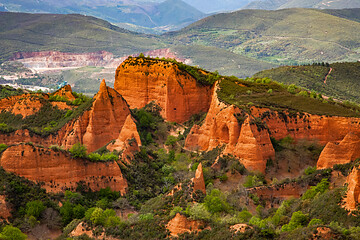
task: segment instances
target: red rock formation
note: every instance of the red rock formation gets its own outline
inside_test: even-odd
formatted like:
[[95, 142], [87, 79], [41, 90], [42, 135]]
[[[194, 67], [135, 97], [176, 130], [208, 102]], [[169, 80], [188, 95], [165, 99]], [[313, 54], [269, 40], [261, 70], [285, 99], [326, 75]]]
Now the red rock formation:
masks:
[[70, 155], [65, 152], [44, 148], [36, 147], [25, 144], [20, 144], [8, 148], [1, 156], [1, 165], [5, 170], [27, 178], [33, 181], [45, 183], [45, 188], [49, 191], [57, 192], [65, 190], [67, 188], [76, 188], [78, 182], [83, 181], [93, 190], [99, 190], [102, 188], [110, 187], [114, 191], [119, 191], [123, 194], [126, 194], [127, 182], [123, 177], [120, 168], [116, 162], [100, 162], [96, 163], [81, 159], [73, 159]]
[[354, 168], [350, 174], [348, 176], [346, 181], [347, 187], [347, 194], [345, 200], [344, 198], [344, 203], [343, 207], [348, 211], [352, 211], [357, 209], [357, 206], [360, 202], [360, 171], [358, 168]]
[[207, 111], [209, 107], [210, 103], [212, 88], [209, 86], [204, 86], [200, 84], [189, 74], [179, 69], [176, 64], [169, 62], [152, 59], [136, 58], [129, 58], [120, 65], [116, 70], [114, 87], [126, 100], [132, 108], [142, 108], [151, 101], [155, 101], [162, 109], [161, 114], [166, 120], [176, 122], [183, 122], [187, 120], [194, 114]]
[[63, 97], [70, 101], [71, 101], [75, 100], [75, 96], [72, 94], [72, 90], [70, 85], [65, 85], [65, 86], [53, 93], [55, 94], [52, 95]]
[[[30, 134], [28, 130], [17, 130], [16, 132], [8, 134], [0, 134], [0, 141], [8, 145], [12, 144], [16, 144], [24, 142], [31, 142], [45, 146], [56, 145], [62, 146], [67, 149], [76, 143], [80, 143], [86, 145], [89, 152], [94, 151], [109, 143], [109, 142], [118, 138], [127, 118], [130, 113], [129, 107], [124, 99], [114, 89], [107, 87], [105, 81], [102, 81], [99, 92], [98, 92], [95, 97], [91, 108], [83, 113], [80, 117], [68, 123], [55, 134], [47, 137], [42, 137], [35, 134]], [[131, 136], [138, 136], [138, 135], [135, 125], [130, 125], [130, 122], [127, 127], [124, 128], [124, 132], [121, 136], [123, 139], [126, 135]], [[139, 137], [137, 137], [137, 143], [133, 144], [133, 148], [128, 148], [127, 154], [130, 154], [130, 151], [138, 149], [136, 144], [141, 144]]]
[[199, 231], [199, 228], [204, 225], [201, 221], [188, 220], [187, 218], [179, 213], [177, 213], [175, 217], [169, 221], [166, 227], [170, 232], [171, 236], [177, 236], [178, 234], [182, 234], [187, 232], [190, 233], [195, 231]]
[[[219, 101], [217, 94], [215, 89], [207, 116], [202, 126], [194, 125], [186, 139], [185, 148], [192, 150], [197, 150], [208, 151], [218, 146], [226, 145], [224, 153], [228, 153], [242, 159], [242, 163], [249, 169], [264, 172], [267, 159], [274, 158], [275, 153], [270, 140], [270, 136], [278, 140], [290, 136], [296, 140], [304, 139], [311, 140], [318, 140], [320, 144], [325, 144], [331, 141], [337, 142], [341, 140], [351, 131], [356, 134], [360, 134], [360, 119], [356, 118], [320, 116], [308, 114], [301, 114], [291, 115], [285, 112], [278, 112], [263, 108], [252, 107], [250, 113], [245, 112], [233, 105], [228, 105]], [[257, 127], [258, 121], [267, 126], [267, 130], [261, 126]]]
[[205, 182], [204, 180], [202, 164], [200, 162], [195, 173], [195, 178], [193, 178], [194, 187], [193, 188], [194, 192], [196, 192], [198, 190], [202, 191], [205, 195], [206, 193]]
[[186, 140], [185, 147], [191, 150], [197, 150], [208, 151], [214, 148], [225, 144], [226, 146], [224, 152], [225, 154], [229, 153], [239, 158], [246, 168], [256, 171], [265, 172], [266, 164], [267, 159], [275, 157], [275, 152], [272, 146], [267, 130], [258, 130], [256, 125], [251, 123], [251, 119], [246, 113], [241, 116], [247, 120], [241, 125], [234, 115], [242, 114], [241, 110], [232, 105], [227, 105], [219, 100], [216, 93], [217, 89], [215, 89], [212, 98], [210, 108], [204, 123], [201, 127], [196, 125], [192, 128]]
[[26, 117], [35, 113], [40, 110], [43, 105], [43, 104], [40, 98], [46, 96], [41, 94], [37, 95], [27, 94], [23, 94], [21, 95], [4, 98], [0, 100], [0, 112], [4, 110], [5, 111], [11, 112], [16, 115], [20, 114], [24, 117]]
[[122, 154], [122, 158], [125, 160], [129, 159], [128, 158], [132, 159], [134, 154], [132, 153], [140, 151], [139, 146], [141, 146], [141, 142], [139, 134], [138, 134], [136, 125], [133, 119], [130, 114], [129, 114], [126, 119], [124, 124], [118, 137], [114, 143], [107, 145], [107, 149], [111, 151], [117, 150], [115, 151], [123, 151]]
[[233, 231], [235, 234], [239, 232], [241, 233], [245, 233], [247, 229], [248, 230], [254, 228], [246, 224], [237, 224], [235, 225], [230, 226], [230, 231]]
[[328, 143], [323, 150], [320, 155], [317, 164], [317, 169], [332, 168], [336, 164], [343, 164], [348, 163], [355, 160], [355, 159], [360, 158], [360, 138], [355, 134], [351, 132], [347, 134], [343, 140], [338, 144], [331, 142]]
[[11, 218], [10, 208], [8, 203], [6, 203], [5, 197], [4, 195], [0, 195], [0, 218], [5, 219], [3, 220], [7, 220], [10, 216]]
[[113, 89], [106, 86], [105, 80], [103, 80], [100, 86], [100, 90], [99, 91], [94, 98], [95, 99], [92, 106], [91, 110], [83, 117], [88, 117], [87, 124], [84, 134], [82, 136], [81, 142], [87, 146], [89, 152], [94, 151], [98, 149], [108, 143], [112, 140], [118, 137], [127, 117], [131, 113], [126, 102], [119, 93], [118, 93]]

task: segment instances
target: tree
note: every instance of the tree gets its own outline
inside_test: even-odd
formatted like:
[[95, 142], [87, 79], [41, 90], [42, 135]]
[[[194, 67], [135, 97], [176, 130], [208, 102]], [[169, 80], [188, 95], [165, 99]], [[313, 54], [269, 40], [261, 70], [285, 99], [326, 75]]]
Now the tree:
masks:
[[225, 211], [225, 212], [228, 211], [229, 207], [226, 201], [226, 197], [217, 189], [213, 189], [210, 194], [211, 195], [207, 195], [204, 200], [204, 203], [206, 207], [209, 212], [214, 213]]
[[37, 200], [36, 201], [32, 201], [27, 203], [26, 206], [26, 214], [29, 216], [34, 216], [37, 220], [41, 214], [45, 209], [45, 207], [43, 203], [41, 201]]
[[5, 226], [0, 234], [0, 239], [5, 240], [23, 240], [27, 239], [27, 235], [21, 232], [21, 230], [17, 228], [10, 225], [6, 225], [8, 226]]
[[78, 158], [84, 158], [88, 155], [86, 154], [87, 150], [86, 146], [79, 143], [77, 143], [75, 144], [71, 147], [69, 151], [70, 151], [73, 157]]

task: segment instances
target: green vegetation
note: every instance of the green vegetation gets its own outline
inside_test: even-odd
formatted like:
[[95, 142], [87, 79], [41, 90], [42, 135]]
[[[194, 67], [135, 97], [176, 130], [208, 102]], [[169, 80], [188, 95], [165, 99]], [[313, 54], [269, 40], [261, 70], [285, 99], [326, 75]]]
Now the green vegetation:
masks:
[[356, 53], [356, 49], [359, 48], [359, 34], [353, 34], [359, 32], [360, 24], [359, 22], [337, 17], [323, 12], [311, 9], [284, 9], [276, 11], [250, 10], [244, 10], [227, 13], [217, 14], [206, 18], [176, 32], [171, 32], [164, 35], [174, 41], [178, 41], [185, 45], [195, 45], [210, 46], [225, 49], [244, 56], [255, 58], [278, 64], [282, 64], [307, 63], [317, 61], [325, 61], [329, 62], [350, 60], [354, 61], [359, 59], [359, 53]]
[[66, 52], [87, 52], [106, 51], [111, 52], [118, 56], [122, 56], [130, 54], [160, 47], [162, 44], [154, 38], [144, 35], [137, 34], [117, 27], [103, 20], [92, 17], [75, 14], [67, 15], [14, 13], [5, 12], [0, 15], [0, 21], [4, 27], [0, 32], [0, 62], [8, 59], [16, 52], [31, 52], [55, 50]]
[[[249, 78], [244, 80], [233, 77], [222, 77], [220, 84], [220, 90], [218, 93], [219, 98], [225, 102], [229, 103], [244, 109], [249, 108], [245, 105], [254, 105], [260, 107], [264, 107], [279, 111], [290, 111], [297, 115], [297, 112], [332, 116], [359, 116], [359, 107], [355, 105], [347, 103], [341, 103], [332, 101], [324, 102], [322, 98], [317, 97], [305, 96], [303, 94], [304, 89], [291, 85], [288, 86], [274, 81], [268, 78]], [[270, 89], [273, 90], [269, 92]]]
[[[43, 105], [40, 109], [32, 115], [23, 118], [20, 114], [16, 115], [10, 112], [4, 111], [0, 112], [0, 131], [4, 133], [12, 132], [18, 129], [27, 129], [34, 133], [44, 136], [55, 133], [61, 128], [69, 121], [78, 117], [85, 111], [89, 109], [92, 105], [93, 100], [84, 96], [84, 95], [73, 92], [76, 98], [72, 103], [60, 97], [55, 97], [51, 94], [49, 100], [46, 100], [42, 94], [33, 94], [29, 96], [30, 100], [38, 100]], [[75, 107], [71, 110], [62, 110], [57, 107], [52, 105], [50, 101], [63, 101], [67, 102], [71, 106], [77, 106], [75, 109]]]
[[20, 95], [25, 93], [25, 91], [23, 89], [19, 88], [18, 89], [12, 88], [14, 87], [0, 85], [0, 99], [5, 98], [12, 96], [15, 96]]
[[[360, 77], [360, 62], [347, 62], [349, 63], [316, 64], [300, 66], [286, 66], [268, 70], [265, 70], [254, 75], [257, 78], [263, 78], [267, 77], [284, 84], [294, 84], [309, 90], [315, 91], [329, 97], [344, 101], [345, 100], [351, 101], [359, 103], [359, 91], [357, 81]], [[326, 83], [324, 83], [326, 75], [327, 76]], [[330, 69], [332, 69], [329, 75]]]

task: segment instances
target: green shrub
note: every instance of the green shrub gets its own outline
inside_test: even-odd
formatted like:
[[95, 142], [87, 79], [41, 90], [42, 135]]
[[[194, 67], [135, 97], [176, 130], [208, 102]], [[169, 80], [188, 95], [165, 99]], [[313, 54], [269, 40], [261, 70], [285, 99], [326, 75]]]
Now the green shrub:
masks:
[[87, 150], [86, 146], [79, 143], [77, 143], [73, 145], [70, 149], [71, 150], [69, 150], [73, 157], [78, 158], [86, 158], [87, 154], [86, 155]]
[[151, 213], [146, 213], [148, 214], [143, 214], [139, 215], [139, 220], [142, 221], [150, 221], [154, 219], [154, 215]]
[[27, 235], [21, 232], [21, 230], [17, 228], [10, 225], [6, 225], [8, 226], [5, 226], [0, 234], [0, 239], [5, 240], [23, 240], [27, 239]]
[[176, 214], [177, 213], [181, 213], [183, 210], [181, 207], [177, 206], [173, 208], [170, 212], [170, 217], [174, 217]]
[[292, 85], [289, 85], [287, 89], [289, 93], [294, 94], [296, 93], [297, 89], [297, 88], [295, 84], [290, 84]]
[[320, 219], [313, 218], [313, 220], [312, 218], [308, 225], [308, 227], [316, 225], [322, 225], [323, 223], [324, 222]]
[[208, 220], [211, 218], [211, 214], [207, 209], [207, 207], [203, 204], [196, 203], [193, 205], [188, 207], [186, 211], [190, 216], [192, 219], [199, 220]]
[[323, 178], [325, 179], [322, 179], [320, 183], [319, 183], [315, 186], [313, 186], [309, 189], [303, 194], [302, 199], [312, 199], [319, 193], [321, 194], [328, 190], [330, 184], [327, 178]]
[[29, 216], [33, 216], [37, 219], [39, 218], [41, 214], [45, 209], [45, 207], [42, 201], [36, 200], [34, 201], [28, 202], [26, 205], [26, 214]]
[[0, 153], [6, 150], [8, 146], [5, 144], [0, 144]]
[[210, 194], [205, 197], [204, 202], [205, 205], [208, 211], [212, 213], [223, 212], [227, 212], [230, 208], [230, 207], [226, 201], [226, 197], [217, 189], [213, 189]]
[[314, 173], [315, 171], [316, 173], [316, 166], [312, 167], [310, 166], [304, 170], [304, 174], [306, 175], [310, 175]]
[[293, 213], [291, 219], [289, 223], [282, 226], [281, 231], [291, 231], [299, 227], [306, 226], [306, 225], [308, 221], [308, 215], [304, 214], [300, 211], [298, 211]]

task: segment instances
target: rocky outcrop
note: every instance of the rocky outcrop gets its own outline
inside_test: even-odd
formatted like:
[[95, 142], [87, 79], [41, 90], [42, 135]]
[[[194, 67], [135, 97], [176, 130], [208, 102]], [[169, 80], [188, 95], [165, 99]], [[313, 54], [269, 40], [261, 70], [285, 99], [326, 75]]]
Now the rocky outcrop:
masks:
[[358, 205], [360, 202], [360, 171], [358, 168], [354, 168], [350, 174], [348, 176], [346, 181], [347, 187], [347, 193], [345, 198], [343, 207], [347, 210], [350, 211], [356, 210]]
[[218, 99], [216, 86], [212, 99], [208, 113], [202, 125], [194, 125], [186, 139], [185, 148], [191, 150], [197, 150], [208, 151], [219, 146], [225, 146], [224, 153], [229, 153], [239, 158], [247, 169], [265, 172], [266, 160], [274, 158], [275, 154], [270, 138], [272, 137], [278, 140], [290, 135], [294, 140], [315, 140], [324, 145], [330, 141], [337, 142], [341, 141], [350, 131], [356, 134], [360, 134], [360, 118], [355, 118], [322, 116], [307, 114], [290, 114], [287, 112], [279, 112], [264, 108], [251, 107], [250, 111], [245, 111], [232, 105], [228, 105]]
[[[80, 136], [79, 142], [87, 146], [89, 153], [96, 150], [118, 137], [127, 117], [130, 113], [128, 105], [121, 95], [111, 88], [106, 86], [105, 80], [103, 80], [100, 86], [100, 91], [95, 95], [92, 107], [87, 113], [83, 115], [79, 123], [80, 127], [78, 130], [74, 129], [74, 133], [79, 132], [81, 136]], [[81, 128], [81, 124], [86, 122], [87, 124], [85, 129]], [[80, 130], [84, 130], [83, 134]], [[73, 141], [70, 145], [74, 145]]]
[[10, 212], [10, 208], [8, 203], [6, 201], [5, 195], [0, 195], [0, 218], [6, 220], [10, 217], [12, 216]]
[[205, 182], [204, 180], [202, 164], [200, 162], [195, 173], [195, 177], [193, 179], [193, 185], [194, 183], [193, 189], [195, 193], [197, 190], [202, 191], [205, 195], [206, 193]]
[[99, 239], [99, 240], [108, 239], [113, 239], [111, 238], [106, 238], [105, 236], [105, 232], [103, 232], [99, 235], [95, 235], [93, 232], [94, 229], [88, 225], [88, 224], [84, 222], [80, 222], [75, 228], [74, 230], [70, 232], [69, 236], [72, 237], [80, 237], [80, 236], [85, 234], [86, 235], [90, 238]]
[[348, 163], [355, 160], [355, 159], [360, 158], [360, 140], [359, 136], [351, 132], [345, 136], [345, 137], [339, 144], [331, 142], [328, 143], [323, 150], [320, 155], [317, 164], [317, 169], [332, 168], [336, 164], [343, 164]]
[[133, 158], [133, 153], [140, 151], [139, 146], [141, 146], [141, 142], [139, 134], [138, 134], [136, 125], [133, 118], [132, 118], [130, 114], [129, 114], [126, 119], [124, 124], [118, 137], [115, 141], [114, 143], [107, 145], [107, 149], [111, 151], [117, 150], [115, 151], [123, 151], [122, 153], [122, 157], [124, 160], [128, 160]]
[[129, 58], [120, 65], [116, 70], [114, 87], [126, 100], [129, 104], [131, 108], [141, 108], [153, 101], [161, 107], [161, 114], [167, 121], [178, 122], [182, 122], [186, 121], [194, 114], [207, 111], [209, 109], [212, 92], [212, 87], [199, 84], [194, 77], [182, 70], [175, 64], [170, 62], [153, 59], [139, 58]]
[[69, 101], [73, 101], [75, 100], [75, 96], [73, 95], [72, 90], [70, 85], [65, 85], [65, 86], [61, 88], [55, 92], [54, 93], [53, 95], [61, 97], [63, 97]]
[[[76, 143], [80, 143], [86, 145], [89, 153], [90, 152], [94, 151], [109, 143], [109, 142], [118, 138], [127, 118], [130, 114], [129, 108], [126, 102], [118, 92], [107, 86], [104, 80], [101, 84], [99, 92], [95, 96], [92, 105], [89, 110], [87, 110], [79, 117], [69, 122], [55, 134], [52, 134], [46, 137], [42, 137], [31, 133], [25, 129], [18, 130], [15, 132], [7, 134], [0, 134], [0, 140], [7, 145], [18, 144], [24, 142], [31, 142], [49, 147], [51, 145], [58, 145], [68, 149]], [[138, 136], [136, 126], [129, 123], [124, 129], [124, 133], [121, 135], [122, 139], [127, 136]], [[136, 145], [141, 143], [139, 137], [136, 137], [137, 142], [129, 147], [127, 152], [129, 155], [131, 151], [138, 149]], [[65, 94], [70, 94], [69, 91], [64, 90]]]
[[175, 217], [169, 221], [166, 227], [170, 232], [171, 236], [177, 236], [178, 234], [182, 234], [187, 232], [190, 233], [195, 231], [199, 231], [199, 228], [205, 224], [200, 221], [190, 220], [189, 220], [184, 216], [179, 213], [177, 213]]
[[63, 191], [67, 188], [74, 189], [77, 187], [77, 183], [82, 182], [91, 189], [95, 191], [104, 188], [109, 187], [114, 191], [119, 191], [123, 194], [126, 194], [127, 182], [123, 177], [120, 168], [116, 162], [92, 162], [82, 159], [74, 159], [67, 153], [60, 150], [54, 150], [40, 147], [36, 147], [28, 144], [20, 144], [8, 148], [1, 156], [0, 164], [5, 170], [27, 178], [32, 181], [43, 182], [45, 187], [48, 191], [57, 192]]
[[[216, 93], [217, 89], [216, 88], [212, 97], [210, 108], [205, 121], [202, 126], [194, 125], [189, 134], [185, 143], [185, 147], [190, 150], [197, 150], [208, 151], [219, 146], [226, 145], [224, 152], [225, 154], [229, 153], [239, 158], [246, 168], [255, 171], [265, 172], [266, 164], [267, 159], [275, 157], [275, 152], [272, 146], [269, 134], [267, 129], [260, 129], [252, 121], [254, 118], [243, 112], [239, 109], [232, 105], [227, 105], [219, 100]], [[244, 119], [241, 123], [236, 117]]]
[[254, 228], [246, 224], [237, 224], [235, 225], [230, 226], [230, 231], [233, 231], [235, 234], [240, 233], [244, 233], [248, 230], [252, 229]]
[[45, 98], [49, 97], [47, 95], [39, 94], [23, 94], [21, 95], [4, 98], [0, 100], [0, 112], [5, 111], [10, 112], [16, 115], [20, 114], [24, 117], [23, 118], [34, 114], [40, 110], [43, 105], [41, 98]]

